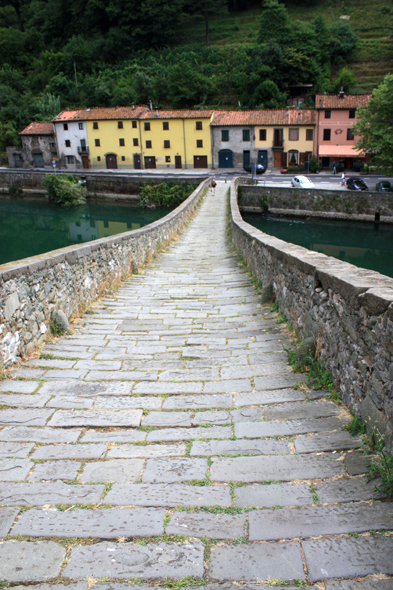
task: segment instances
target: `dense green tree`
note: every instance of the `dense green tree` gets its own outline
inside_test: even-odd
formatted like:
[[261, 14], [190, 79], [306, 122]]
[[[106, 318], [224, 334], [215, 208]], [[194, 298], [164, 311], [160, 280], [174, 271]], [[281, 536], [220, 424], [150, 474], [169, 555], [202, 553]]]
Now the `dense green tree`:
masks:
[[345, 67], [340, 70], [337, 76], [332, 83], [332, 91], [337, 94], [342, 88], [346, 93], [350, 93], [354, 91], [357, 87], [357, 83], [356, 78], [353, 72], [349, 68]]
[[263, 43], [273, 39], [285, 43], [292, 35], [292, 29], [288, 13], [286, 7], [278, 2], [278, 0], [264, 0], [262, 13], [259, 19], [259, 31], [257, 39], [258, 43]]
[[253, 97], [253, 101], [257, 108], [280, 108], [285, 107], [286, 99], [286, 94], [280, 92], [278, 87], [272, 80], [266, 80], [258, 85], [254, 93]]
[[393, 74], [387, 74], [383, 81], [373, 92], [368, 107], [357, 110], [357, 122], [354, 127], [354, 133], [362, 138], [356, 144], [357, 148], [363, 150], [368, 154], [372, 156], [374, 160], [386, 166], [389, 172], [393, 175]]
[[184, 10], [190, 14], [199, 14], [203, 16], [205, 23], [206, 46], [210, 46], [210, 39], [209, 24], [210, 18], [214, 13], [223, 12], [224, 8], [227, 10], [228, 0], [186, 0]]

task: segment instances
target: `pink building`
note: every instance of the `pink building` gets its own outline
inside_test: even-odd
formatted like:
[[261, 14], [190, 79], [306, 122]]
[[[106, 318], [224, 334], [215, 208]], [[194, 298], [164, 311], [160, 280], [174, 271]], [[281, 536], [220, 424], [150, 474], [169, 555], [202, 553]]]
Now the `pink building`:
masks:
[[317, 138], [316, 144], [317, 150], [316, 155], [323, 167], [327, 168], [339, 163], [343, 164], [345, 168], [352, 169], [357, 162], [361, 162], [364, 158], [364, 154], [355, 149], [355, 145], [359, 138], [353, 135], [352, 128], [356, 120], [356, 110], [360, 107], [367, 107], [372, 94], [349, 95], [345, 95], [342, 90], [338, 95], [316, 95], [315, 102], [317, 114], [316, 130]]

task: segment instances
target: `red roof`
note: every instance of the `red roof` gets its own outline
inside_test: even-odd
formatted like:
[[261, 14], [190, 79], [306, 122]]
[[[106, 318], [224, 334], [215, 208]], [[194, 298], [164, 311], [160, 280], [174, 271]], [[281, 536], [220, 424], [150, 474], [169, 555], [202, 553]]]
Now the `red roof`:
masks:
[[55, 122], [73, 121], [98, 120], [115, 120], [138, 119], [148, 108], [144, 106], [138, 106], [132, 107], [126, 106], [128, 107], [114, 107], [112, 108], [96, 107], [89, 109], [84, 109], [63, 111], [52, 120]]
[[266, 126], [273, 125], [315, 125], [315, 111], [311, 109], [262, 109], [264, 110], [242, 111], [216, 111], [212, 122], [212, 126], [255, 125], [262, 125]]
[[50, 122], [31, 122], [19, 135], [54, 135], [54, 125]]
[[346, 95], [342, 98], [341, 98], [336, 95], [331, 95], [317, 94], [315, 98], [315, 103], [316, 109], [355, 109], [359, 107], [367, 107], [372, 94]]
[[152, 110], [146, 110], [140, 118], [143, 119], [202, 119], [210, 118], [214, 111], [212, 110], [168, 110], [154, 109]]

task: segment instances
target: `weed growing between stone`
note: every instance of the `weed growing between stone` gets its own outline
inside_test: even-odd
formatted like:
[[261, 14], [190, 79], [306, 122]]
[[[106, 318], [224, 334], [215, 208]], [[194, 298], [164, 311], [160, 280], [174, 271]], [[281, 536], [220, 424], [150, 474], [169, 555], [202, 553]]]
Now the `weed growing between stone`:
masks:
[[352, 409], [350, 410], [353, 416], [352, 420], [349, 424], [344, 427], [344, 429], [351, 433], [352, 435], [356, 435], [360, 434], [362, 435], [366, 433], [366, 428], [364, 423], [361, 419], [360, 417], [355, 416], [353, 411]]
[[393, 498], [393, 456], [389, 454], [385, 456], [382, 452], [380, 452], [370, 460], [368, 460], [369, 471], [367, 476], [369, 480], [377, 478], [381, 479], [381, 484], [375, 487], [375, 491], [387, 496], [389, 498]]
[[198, 586], [202, 586], [206, 584], [206, 582], [204, 579], [194, 578], [190, 576], [186, 576], [186, 577], [178, 579], [167, 578], [164, 582], [165, 587], [169, 588], [173, 590], [177, 590], [184, 587]]
[[307, 374], [308, 379], [307, 384], [314, 389], [322, 389], [335, 394], [334, 399], [331, 394], [331, 398], [335, 401], [341, 400], [337, 391], [335, 391], [334, 386], [330, 372], [327, 370], [325, 362], [321, 359], [314, 356], [310, 353], [306, 354], [302, 360], [296, 360], [296, 349], [285, 349], [287, 354], [289, 363], [295, 372]]

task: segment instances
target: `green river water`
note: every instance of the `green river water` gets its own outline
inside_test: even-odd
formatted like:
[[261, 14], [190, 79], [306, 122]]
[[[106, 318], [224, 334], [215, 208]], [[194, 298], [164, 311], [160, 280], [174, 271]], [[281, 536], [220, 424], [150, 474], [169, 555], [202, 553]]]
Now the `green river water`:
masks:
[[311, 250], [334, 257], [360, 267], [377, 271], [393, 278], [393, 225], [383, 225], [375, 226], [371, 223], [322, 220], [302, 220], [291, 218], [276, 218], [253, 214], [243, 214], [243, 220], [266, 233], [291, 243], [299, 245]]
[[53, 205], [42, 199], [0, 199], [0, 264], [21, 259], [71, 245], [89, 241], [142, 227], [170, 213], [170, 208], [158, 208], [154, 209], [138, 208], [130, 204], [120, 203], [90, 203], [80, 207], [68, 208], [63, 208]]

